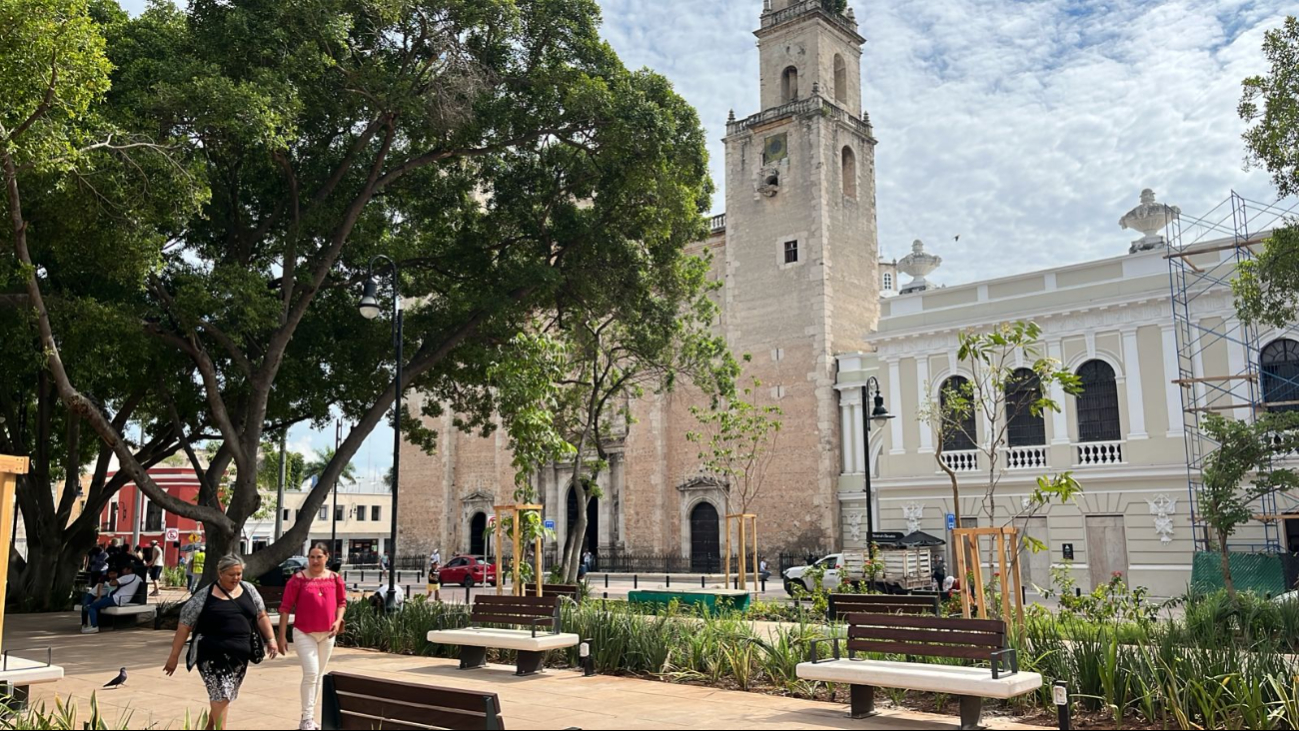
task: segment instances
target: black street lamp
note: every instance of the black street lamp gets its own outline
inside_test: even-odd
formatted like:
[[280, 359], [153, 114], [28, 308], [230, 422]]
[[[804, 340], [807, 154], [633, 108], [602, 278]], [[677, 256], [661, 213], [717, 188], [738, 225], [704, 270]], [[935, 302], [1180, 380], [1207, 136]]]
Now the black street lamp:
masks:
[[[867, 510], [867, 555], [873, 559], [873, 500], [871, 480], [871, 460], [869, 439], [871, 422], [875, 421], [882, 425], [885, 421], [895, 417], [885, 408], [880, 385], [876, 377], [871, 376], [862, 387], [863, 441], [865, 460], [864, 478]], [[866, 406], [872, 402], [870, 397], [872, 386], [874, 390], [873, 407], [868, 414]]]
[[394, 433], [391, 522], [389, 545], [389, 579], [386, 606], [389, 611], [396, 610], [397, 516], [398, 503], [399, 457], [401, 440], [400, 429], [400, 419], [402, 403], [402, 383], [403, 347], [402, 312], [399, 290], [399, 270], [395, 261], [385, 255], [377, 255], [369, 262], [363, 295], [359, 305], [360, 313], [367, 319], [375, 319], [380, 313], [380, 304], [377, 298], [377, 285], [374, 278], [375, 264], [381, 260], [387, 263], [391, 271], [393, 292], [393, 337], [396, 354], [394, 381], [395, 395], [393, 426]]
[[[338, 491], [338, 485], [339, 479], [336, 479], [333, 488], [333, 500], [331, 520], [331, 534], [330, 551], [333, 558], [332, 562], [335, 566], [330, 569], [336, 571], [341, 567], [341, 551], [337, 541]], [[342, 421], [340, 417], [336, 420], [335, 453], [336, 457], [341, 441], [342, 427]]]

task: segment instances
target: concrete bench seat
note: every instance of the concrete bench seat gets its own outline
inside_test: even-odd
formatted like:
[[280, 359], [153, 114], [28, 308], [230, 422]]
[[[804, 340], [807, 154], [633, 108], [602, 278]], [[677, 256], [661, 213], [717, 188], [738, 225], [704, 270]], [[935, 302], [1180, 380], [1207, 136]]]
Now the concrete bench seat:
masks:
[[[541, 596], [481, 595], [475, 598], [470, 614], [470, 628], [430, 631], [426, 637], [430, 642], [460, 646], [460, 669], [480, 668], [486, 664], [486, 648], [517, 650], [516, 674], [521, 676], [534, 674], [543, 670], [545, 651], [575, 646], [581, 641], [577, 635], [560, 632], [560, 599], [557, 595]], [[507, 627], [486, 627], [482, 625], [503, 625]]]
[[801, 679], [844, 684], [899, 688], [961, 696], [976, 696], [995, 699], [1008, 699], [1036, 691], [1042, 684], [1042, 677], [1037, 673], [1018, 672], [993, 679], [988, 668], [952, 666], [920, 663], [858, 659], [840, 659], [814, 663], [808, 662], [800, 663], [796, 668], [797, 677]]
[[505, 649], [532, 652], [539, 652], [576, 646], [580, 641], [579, 635], [566, 633], [539, 633], [534, 635], [531, 630], [520, 630], [473, 627], [455, 630], [430, 631], [427, 635], [428, 641], [439, 644]]
[[[847, 636], [815, 640], [810, 645], [810, 661], [796, 665], [796, 674], [800, 679], [850, 685], [850, 717], [858, 719], [875, 715], [874, 691], [877, 686], [953, 695], [959, 697], [961, 730], [979, 729], [983, 698], [1008, 699], [1036, 691], [1043, 683], [1039, 674], [1020, 671], [1016, 651], [1005, 644], [1005, 623], [999, 620], [947, 618], [900, 614], [882, 614], [873, 612], [846, 613]], [[990, 667], [951, 666], [933, 663], [855, 658], [858, 653], [963, 659], [990, 662]], [[820, 661], [817, 656], [817, 644], [831, 643], [832, 657]], [[841, 652], [841, 646], [846, 649], [846, 658]]]
[[5, 655], [3, 665], [0, 669], [0, 684], [11, 687], [9, 706], [11, 710], [21, 710], [26, 708], [31, 685], [57, 682], [65, 677], [63, 667], [44, 662], [38, 661], [12, 655]]
[[153, 616], [156, 612], [156, 606], [151, 605], [133, 604], [105, 607], [99, 611], [99, 615], [118, 616], [137, 616], [142, 615]]

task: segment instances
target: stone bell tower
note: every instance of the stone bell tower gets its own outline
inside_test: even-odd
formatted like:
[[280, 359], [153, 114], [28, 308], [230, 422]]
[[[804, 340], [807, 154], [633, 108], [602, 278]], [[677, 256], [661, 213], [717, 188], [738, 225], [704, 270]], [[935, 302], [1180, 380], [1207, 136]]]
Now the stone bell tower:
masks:
[[873, 132], [861, 105], [861, 37], [851, 8], [838, 11], [836, 0], [766, 0], [757, 32], [761, 75], [761, 111], [745, 118], [728, 120], [726, 143], [726, 332], [733, 351], [753, 356], [746, 371], [763, 381], [760, 396], [784, 410], [783, 424], [765, 485], [751, 511], [757, 512], [766, 536], [781, 535], [785, 544], [835, 546], [839, 533], [836, 496], [841, 468], [838, 395], [835, 391], [835, 354], [861, 350], [864, 336], [877, 324], [879, 292]]

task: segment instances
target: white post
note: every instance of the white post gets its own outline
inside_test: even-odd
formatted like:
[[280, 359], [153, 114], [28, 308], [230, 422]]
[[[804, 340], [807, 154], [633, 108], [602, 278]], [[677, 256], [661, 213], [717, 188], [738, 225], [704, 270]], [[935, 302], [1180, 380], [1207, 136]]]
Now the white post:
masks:
[[[1055, 382], [1050, 385], [1051, 398], [1060, 406], [1060, 410], [1052, 413], [1052, 444], [1061, 445], [1070, 443], [1068, 428], [1067, 408], [1069, 403], [1063, 388], [1059, 383]], [[1053, 340], [1047, 344], [1048, 356], [1063, 366], [1063, 352], [1061, 340]]]
[[[888, 360], [889, 371], [888, 382], [890, 403], [886, 405], [890, 412], [897, 414], [903, 413], [900, 379], [900, 366], [897, 358]], [[891, 445], [890, 454], [902, 454], [906, 452], [903, 435], [902, 419], [898, 418], [889, 419], [891, 428]], [[871, 407], [867, 404], [862, 404], [863, 410]]]
[[1179, 379], [1180, 374], [1175, 332], [1172, 325], [1163, 325], [1161, 328], [1166, 396], [1166, 404], [1168, 424], [1167, 437], [1182, 437], [1184, 433], [1182, 393], [1182, 387], [1173, 382]]
[[[917, 382], [917, 404], [921, 409], [930, 399], [930, 379], [928, 355], [920, 354], [915, 358]], [[919, 452], [925, 453], [934, 452], [933, 434], [931, 426], [926, 422], [918, 423], [919, 431]]]
[[1145, 415], [1137, 337], [1137, 329], [1132, 327], [1122, 329], [1123, 348], [1125, 364], [1126, 384], [1129, 418], [1128, 440], [1146, 439], [1148, 436], [1146, 432], [1144, 419]]

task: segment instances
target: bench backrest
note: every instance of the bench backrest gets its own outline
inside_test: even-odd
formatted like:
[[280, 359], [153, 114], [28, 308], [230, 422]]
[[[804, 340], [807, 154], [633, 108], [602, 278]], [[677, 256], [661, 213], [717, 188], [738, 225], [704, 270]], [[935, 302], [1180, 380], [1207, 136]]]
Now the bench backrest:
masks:
[[268, 586], [256, 585], [255, 587], [258, 593], [266, 607], [268, 612], [278, 612], [286, 588], [282, 586]]
[[553, 632], [558, 632], [560, 619], [559, 597], [555, 595], [518, 597], [507, 595], [478, 595], [474, 599], [469, 621], [472, 625], [487, 624], [515, 625], [527, 628], [534, 627], [534, 620], [544, 618], [548, 622], [538, 622], [535, 626], [540, 629], [549, 629]]
[[[542, 590], [543, 596], [554, 596], [571, 598], [575, 602], [580, 602], [580, 591], [578, 586], [573, 584], [560, 584], [542, 583]], [[525, 586], [525, 593], [530, 596], [535, 596], [536, 590], [536, 585], [533, 584]]]
[[322, 728], [357, 730], [381, 729], [390, 730], [435, 728], [460, 730], [504, 729], [498, 696], [493, 692], [464, 690], [370, 677], [348, 673], [329, 672], [323, 680]]
[[935, 595], [923, 596], [882, 594], [878, 595], [845, 594], [837, 593], [828, 595], [828, 617], [833, 620], [841, 620], [846, 616], [853, 613], [877, 613], [922, 615], [939, 616], [939, 598]]
[[949, 657], [991, 661], [993, 653], [1005, 648], [1005, 623], [1000, 620], [948, 618], [870, 613], [847, 614], [848, 634], [847, 648], [850, 656], [856, 652], [892, 653], [918, 656]]

